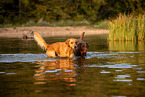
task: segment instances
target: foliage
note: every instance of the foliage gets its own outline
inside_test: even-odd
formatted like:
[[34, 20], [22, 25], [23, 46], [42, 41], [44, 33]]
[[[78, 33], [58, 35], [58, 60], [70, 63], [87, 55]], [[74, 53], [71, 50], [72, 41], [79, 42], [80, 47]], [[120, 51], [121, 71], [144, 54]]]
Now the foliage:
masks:
[[1, 20], [0, 24], [11, 23], [25, 23], [29, 21], [29, 20], [37, 22], [41, 19], [43, 18], [43, 20], [48, 22], [64, 20], [68, 20], [81, 21], [86, 20], [95, 21], [97, 17], [98, 13], [97, 11], [100, 7], [102, 3], [103, 5], [104, 0], [66, 0], [7, 0], [5, 1], [0, 1], [1, 8], [1, 16], [0, 14]]
[[36, 23], [40, 21], [39, 20], [43, 19], [43, 21], [51, 23], [51, 22], [62, 21], [69, 21], [67, 20], [79, 22], [82, 21], [90, 21], [93, 23], [94, 23], [103, 19], [107, 19], [110, 17], [114, 17], [120, 13], [126, 13], [124, 14], [132, 13], [132, 12], [136, 14], [141, 13], [143, 13], [145, 9], [145, 5], [144, 0], [1, 0], [0, 3], [0, 25], [10, 24], [15, 25], [20, 24], [24, 24], [30, 21], [32, 21]]
[[144, 13], [145, 8], [145, 4], [144, 0], [105, 0], [105, 4], [102, 5], [99, 12], [99, 17], [104, 18], [110, 18], [115, 17], [121, 13], [123, 13], [128, 14], [133, 13], [137, 15], [137, 14], [141, 14]]

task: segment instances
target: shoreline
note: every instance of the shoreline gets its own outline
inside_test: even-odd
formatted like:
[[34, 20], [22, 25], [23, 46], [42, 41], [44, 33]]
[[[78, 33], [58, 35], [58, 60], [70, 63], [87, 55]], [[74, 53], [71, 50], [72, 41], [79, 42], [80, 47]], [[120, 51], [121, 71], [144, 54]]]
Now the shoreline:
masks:
[[35, 26], [33, 27], [24, 27], [8, 28], [0, 28], [0, 37], [15, 38], [22, 38], [24, 33], [24, 31], [32, 30], [33, 31], [38, 33], [42, 35], [42, 37], [47, 37], [62, 36], [79, 36], [83, 33], [81, 32], [85, 32], [85, 36], [88, 35], [106, 34], [109, 34], [109, 30], [103, 29], [97, 29], [84, 26], [70, 27], [71, 26], [63, 27], [42, 27], [44, 26], [40, 27]]

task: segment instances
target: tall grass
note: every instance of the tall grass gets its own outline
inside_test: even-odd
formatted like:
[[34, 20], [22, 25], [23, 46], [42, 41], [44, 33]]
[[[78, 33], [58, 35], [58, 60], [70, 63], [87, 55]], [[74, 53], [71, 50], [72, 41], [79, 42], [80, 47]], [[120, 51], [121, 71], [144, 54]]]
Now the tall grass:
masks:
[[145, 15], [139, 15], [137, 18], [137, 30], [138, 40], [145, 40]]
[[145, 15], [141, 15], [134, 17], [136, 16], [130, 15], [120, 14], [119, 17], [114, 20], [111, 20], [109, 23], [108, 29], [110, 30], [109, 36], [109, 40], [145, 40]]

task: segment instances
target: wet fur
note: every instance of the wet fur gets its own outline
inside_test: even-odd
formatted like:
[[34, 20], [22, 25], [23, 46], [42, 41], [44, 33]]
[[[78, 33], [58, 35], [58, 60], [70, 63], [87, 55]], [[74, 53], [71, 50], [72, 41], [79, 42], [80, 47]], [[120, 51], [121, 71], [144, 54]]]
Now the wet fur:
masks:
[[73, 58], [74, 56], [74, 48], [76, 43], [76, 39], [71, 38], [66, 40], [65, 42], [58, 42], [48, 45], [45, 41], [38, 33], [34, 32], [34, 38], [35, 40], [42, 49], [46, 50], [46, 54], [49, 56], [54, 57], [60, 56], [61, 57], [66, 57]]

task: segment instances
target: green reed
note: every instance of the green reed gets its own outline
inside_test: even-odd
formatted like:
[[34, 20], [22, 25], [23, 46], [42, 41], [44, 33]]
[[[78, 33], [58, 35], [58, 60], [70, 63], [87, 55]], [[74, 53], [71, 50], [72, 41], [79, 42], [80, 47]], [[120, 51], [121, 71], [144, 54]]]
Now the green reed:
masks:
[[145, 40], [145, 15], [139, 15], [137, 18], [137, 22], [138, 26], [137, 24], [137, 30], [138, 40]]
[[145, 15], [141, 15], [134, 17], [136, 16], [130, 15], [120, 14], [119, 17], [118, 16], [115, 20], [111, 20], [109, 23], [109, 26], [108, 27], [110, 31], [109, 36], [109, 40], [144, 40], [145, 38]]

